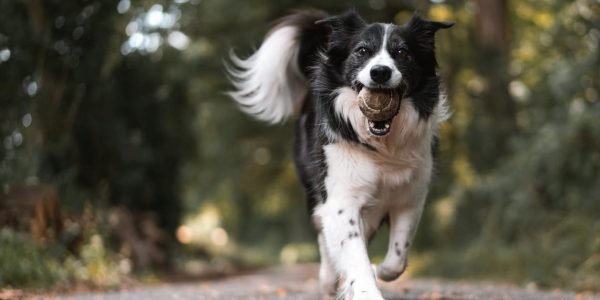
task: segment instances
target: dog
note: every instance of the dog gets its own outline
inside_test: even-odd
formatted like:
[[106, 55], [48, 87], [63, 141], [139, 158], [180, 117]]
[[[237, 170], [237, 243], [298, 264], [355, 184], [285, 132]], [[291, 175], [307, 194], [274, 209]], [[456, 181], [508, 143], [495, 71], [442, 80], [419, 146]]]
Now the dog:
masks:
[[[333, 16], [313, 11], [301, 11], [281, 18], [266, 36], [259, 49], [247, 58], [240, 58], [232, 50], [225, 66], [233, 87], [227, 94], [237, 102], [242, 110], [260, 120], [270, 123], [279, 123], [297, 115], [295, 137], [294, 158], [300, 180], [304, 188], [310, 213], [317, 230], [321, 261], [319, 273], [322, 297], [336, 296], [347, 299], [383, 299], [375, 280], [391, 281], [399, 277], [407, 267], [407, 254], [422, 212], [433, 168], [433, 156], [439, 124], [447, 119], [448, 111], [437, 70], [433, 35], [440, 29], [450, 28], [455, 23], [429, 21], [415, 13], [407, 23], [401, 25], [365, 22], [355, 11]], [[389, 119], [369, 119], [361, 107], [360, 96], [363, 90], [382, 95], [388, 93], [396, 104]], [[389, 247], [382, 263], [371, 267], [366, 246], [381, 225], [389, 223]]]

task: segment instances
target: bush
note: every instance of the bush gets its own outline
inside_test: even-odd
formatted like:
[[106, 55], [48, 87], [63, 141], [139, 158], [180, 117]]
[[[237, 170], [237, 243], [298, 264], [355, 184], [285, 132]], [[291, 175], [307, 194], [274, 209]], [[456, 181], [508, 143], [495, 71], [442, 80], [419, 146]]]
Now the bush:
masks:
[[464, 189], [455, 198], [455, 215], [448, 231], [443, 234], [454, 238], [446, 241], [449, 246], [439, 252], [421, 271], [426, 274], [439, 276], [476, 278], [482, 275], [489, 278], [525, 282], [534, 282], [546, 287], [566, 287], [581, 290], [599, 290], [600, 274], [600, 222], [597, 217], [600, 206], [597, 197], [600, 193], [600, 155], [596, 152], [600, 147], [600, 111], [592, 109], [572, 117], [559, 126], [554, 124], [543, 127], [537, 135], [516, 145], [518, 150], [503, 166], [472, 186]]
[[38, 245], [28, 237], [8, 229], [1, 229], [0, 234], [0, 267], [0, 286], [27, 287], [40, 288], [49, 287], [65, 275], [59, 270], [60, 262], [55, 258], [51, 256], [45, 248]]

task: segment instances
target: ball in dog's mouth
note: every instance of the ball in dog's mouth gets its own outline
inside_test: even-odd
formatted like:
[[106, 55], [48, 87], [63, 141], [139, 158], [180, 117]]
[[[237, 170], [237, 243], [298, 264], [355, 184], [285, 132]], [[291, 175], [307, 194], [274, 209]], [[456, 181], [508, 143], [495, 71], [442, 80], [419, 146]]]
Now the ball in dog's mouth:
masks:
[[368, 120], [368, 128], [371, 134], [378, 136], [386, 136], [390, 131], [392, 122], [399, 109], [401, 100], [397, 91], [393, 89], [369, 89], [363, 86], [358, 95], [359, 108]]

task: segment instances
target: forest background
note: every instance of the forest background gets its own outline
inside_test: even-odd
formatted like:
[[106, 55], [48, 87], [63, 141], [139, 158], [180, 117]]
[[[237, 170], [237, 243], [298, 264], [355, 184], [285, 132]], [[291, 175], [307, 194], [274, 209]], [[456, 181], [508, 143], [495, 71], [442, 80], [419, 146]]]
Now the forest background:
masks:
[[[222, 63], [231, 48], [244, 57], [257, 47], [273, 21], [296, 8], [318, 8], [334, 14], [355, 8], [368, 21], [403, 23], [416, 11], [433, 20], [455, 20], [454, 28], [439, 33], [436, 41], [441, 74], [453, 115], [442, 128], [435, 177], [411, 258], [410, 273], [414, 276], [485, 279], [598, 292], [600, 275], [600, 3], [595, 0], [484, 0], [252, 1], [217, 0], [121, 1], [0, 0], [0, 245], [0, 286], [43, 287], [82, 281], [101, 286], [117, 285], [124, 277], [178, 271], [197, 274], [243, 267], [318, 261], [318, 251], [292, 161], [292, 122], [270, 127], [243, 115], [223, 92], [229, 89]], [[385, 246], [384, 233], [370, 245], [374, 260], [381, 259]]]

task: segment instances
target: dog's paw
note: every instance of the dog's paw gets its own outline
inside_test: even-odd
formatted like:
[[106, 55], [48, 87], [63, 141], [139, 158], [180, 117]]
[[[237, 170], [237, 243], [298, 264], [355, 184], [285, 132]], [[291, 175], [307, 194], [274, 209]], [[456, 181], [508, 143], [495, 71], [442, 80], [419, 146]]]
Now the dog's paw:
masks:
[[351, 289], [349, 295], [352, 297], [345, 297], [345, 299], [360, 300], [384, 300], [379, 290], [374, 286], [366, 286], [354, 285]]
[[352, 300], [385, 300], [382, 296], [379, 291], [373, 292], [362, 291], [358, 290], [359, 291], [354, 291], [353, 295]]
[[333, 300], [337, 299], [337, 293], [336, 286], [335, 282], [332, 284], [327, 284], [325, 285], [321, 283], [320, 286], [320, 299], [323, 300]]
[[322, 300], [334, 300], [339, 299], [335, 293], [333, 294], [325, 293], [321, 293], [319, 299]]
[[407, 260], [405, 259], [399, 264], [390, 266], [388, 263], [386, 266], [385, 262], [381, 264], [376, 267], [376, 274], [378, 279], [388, 282], [392, 281], [396, 279], [403, 274], [406, 269], [407, 265]]
[[378, 278], [384, 281], [388, 282], [396, 280], [402, 274], [403, 274], [406, 268], [406, 264], [403, 264], [403, 265], [396, 268], [389, 268], [385, 266], [382, 265], [377, 267], [377, 278]]
[[322, 299], [336, 299], [337, 287], [337, 276], [332, 268], [327, 265], [327, 263], [322, 263], [319, 273], [319, 284], [320, 292], [322, 296]]

